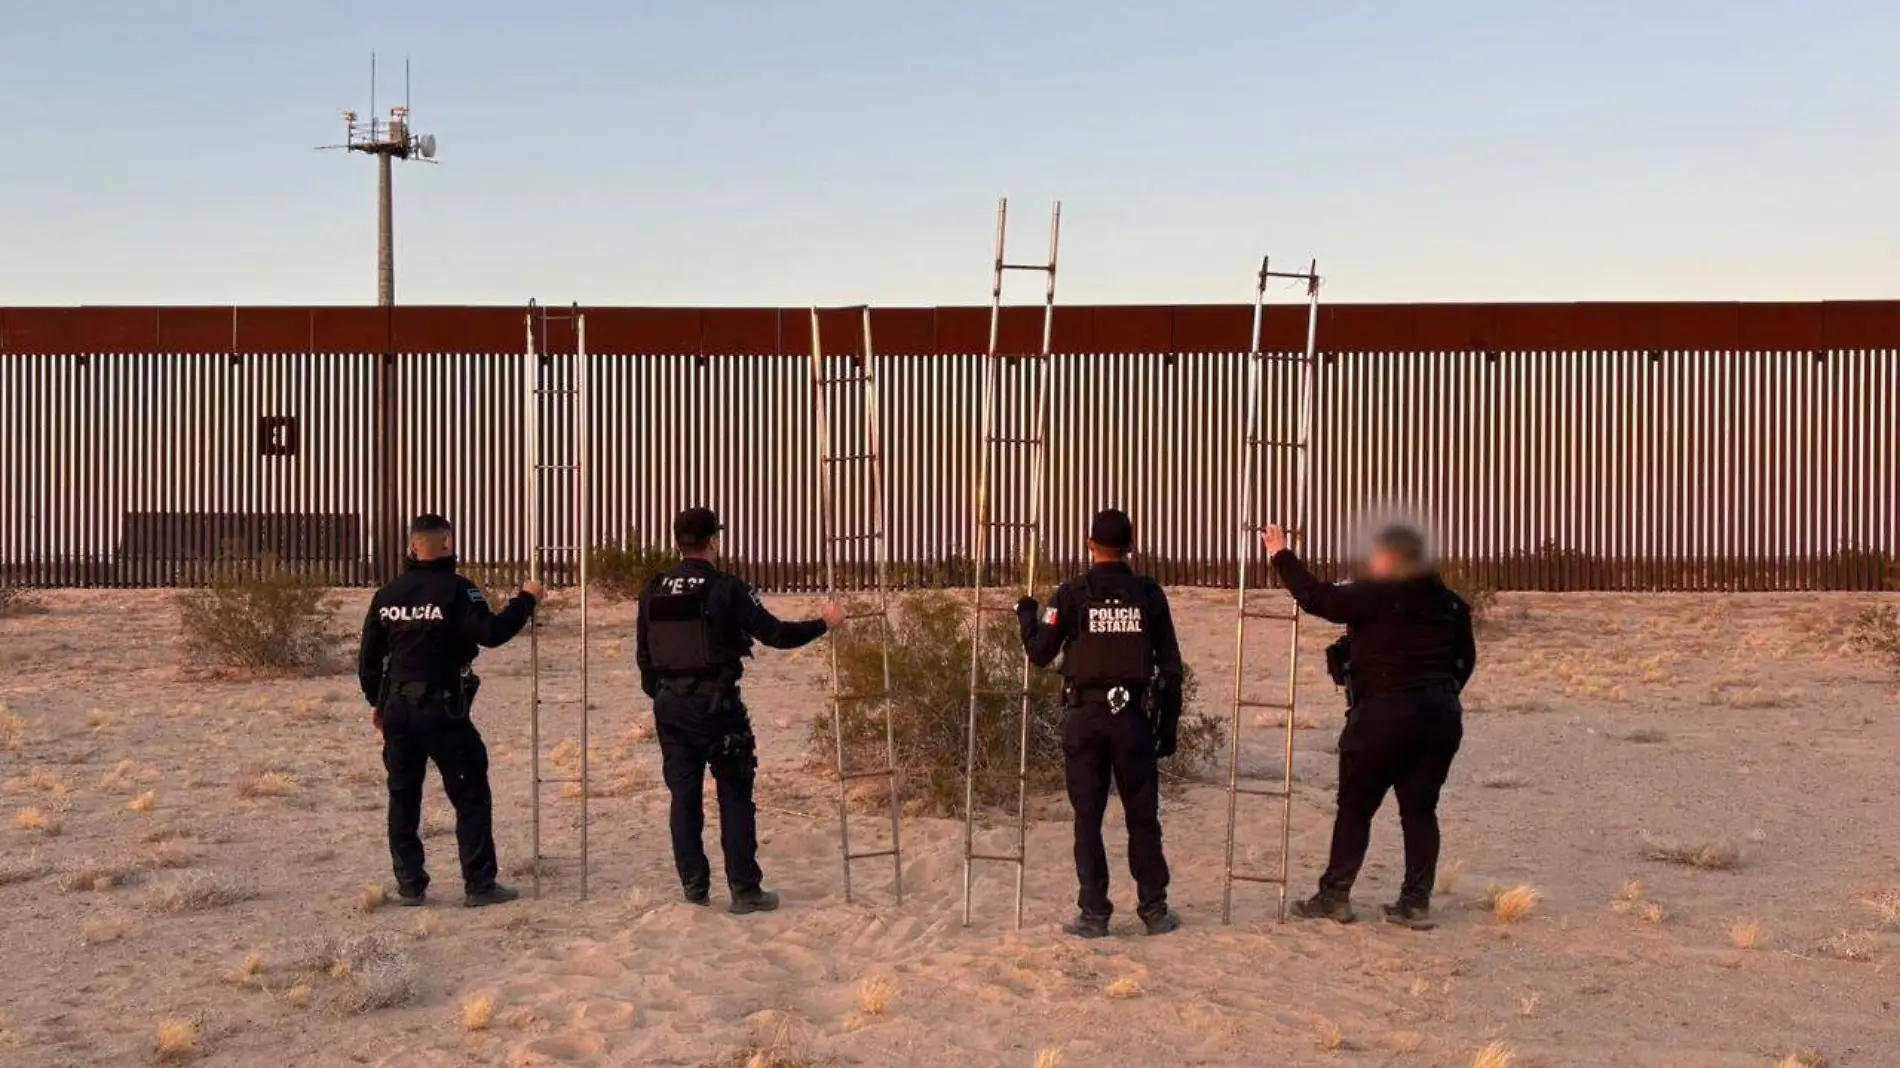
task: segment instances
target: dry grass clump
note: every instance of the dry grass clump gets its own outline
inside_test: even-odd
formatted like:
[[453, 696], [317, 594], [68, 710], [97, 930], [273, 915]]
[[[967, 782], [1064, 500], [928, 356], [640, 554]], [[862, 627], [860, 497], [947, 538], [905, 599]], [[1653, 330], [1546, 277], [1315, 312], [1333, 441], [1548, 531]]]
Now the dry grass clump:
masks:
[[1866, 931], [1850, 931], [1843, 929], [1822, 940], [1816, 948], [1823, 954], [1842, 961], [1859, 962], [1872, 961], [1876, 946], [1874, 937]]
[[434, 912], [420, 909], [421, 913], [417, 918], [414, 928], [414, 934], [417, 939], [425, 940], [432, 936], [438, 928], [439, 922]]
[[89, 858], [84, 858], [73, 862], [62, 871], [59, 882], [61, 889], [67, 893], [92, 892], [103, 892], [135, 882], [143, 876], [144, 870], [140, 865], [129, 863], [108, 863]]
[[880, 976], [875, 976], [865, 980], [858, 989], [858, 1004], [863, 1014], [869, 1016], [880, 1016], [886, 1013], [897, 992], [896, 984], [887, 978]]
[[575, 741], [568, 739], [560, 742], [549, 752], [548, 759], [551, 764], [558, 768], [573, 768], [578, 767], [581, 754], [581, 749]]
[[1819, 1051], [1809, 1051], [1791, 1053], [1776, 1064], [1775, 1068], [1829, 1068], [1829, 1059]]
[[129, 923], [125, 918], [118, 916], [100, 916], [83, 919], [81, 926], [81, 944], [88, 947], [113, 942], [123, 938], [129, 928]]
[[286, 991], [284, 996], [286, 1003], [295, 1008], [304, 1008], [309, 1005], [313, 992], [311, 986], [306, 982], [299, 982], [292, 986]]
[[285, 567], [268, 555], [254, 561], [226, 560], [214, 565], [208, 586], [181, 591], [174, 599], [188, 659], [192, 664], [257, 673], [311, 675], [326, 672], [338, 634], [330, 629], [333, 600], [327, 576]]
[[63, 826], [59, 818], [38, 807], [29, 807], [18, 810], [15, 817], [15, 824], [21, 829], [47, 838], [56, 837], [62, 832]]
[[1479, 780], [1479, 786], [1490, 789], [1514, 789], [1526, 786], [1529, 782], [1528, 778], [1520, 774], [1512, 772], [1503, 772], [1485, 776]]
[[136, 765], [134, 761], [127, 759], [120, 761], [112, 768], [101, 774], [99, 786], [103, 791], [118, 791], [136, 781]]
[[1900, 672], [1900, 608], [1889, 605], [1865, 609], [1851, 621], [1849, 643], [1852, 649], [1870, 654], [1896, 672]]
[[0, 583], [0, 618], [38, 614], [48, 611], [42, 601], [30, 590], [26, 587], [10, 583]]
[[51, 770], [41, 767], [34, 767], [27, 774], [9, 780], [6, 785], [8, 792], [30, 792], [47, 793], [60, 796], [71, 792], [71, 784]]
[[1654, 925], [1661, 925], [1665, 919], [1665, 914], [1658, 904], [1649, 903], [1644, 905], [1641, 914], [1642, 919], [1647, 923]]
[[154, 892], [153, 904], [161, 911], [174, 914], [207, 911], [254, 899], [259, 895], [255, 886], [244, 880], [212, 871], [189, 871], [173, 878]]
[[475, 1032], [486, 1030], [494, 1018], [495, 1004], [492, 996], [484, 994], [469, 998], [462, 1003], [459, 1010], [459, 1017], [461, 1025], [466, 1031]]
[[1494, 888], [1488, 895], [1487, 907], [1500, 922], [1508, 925], [1518, 923], [1532, 912], [1541, 898], [1540, 892], [1528, 884], [1521, 884], [1510, 889]]
[[197, 854], [171, 839], [163, 839], [154, 844], [147, 857], [146, 866], [154, 870], [174, 870], [188, 867], [197, 861]]
[[52, 867], [45, 862], [37, 851], [24, 854], [9, 851], [0, 855], [0, 887], [25, 883], [34, 881], [50, 873]]
[[1659, 744], [1666, 741], [1668, 736], [1665, 732], [1655, 728], [1641, 727], [1617, 732], [1608, 732], [1610, 737], [1622, 741], [1634, 744]]
[[1645, 834], [1642, 839], [1642, 852], [1646, 859], [1692, 867], [1703, 870], [1731, 870], [1739, 864], [1742, 858], [1741, 846], [1732, 839], [1723, 838], [1702, 842], [1685, 842]]
[[791, 1019], [782, 1018], [767, 1041], [739, 1049], [708, 1063], [707, 1068], [830, 1068], [839, 1063], [835, 1058], [817, 1056], [810, 1052], [806, 1043], [798, 1033]]
[[261, 770], [239, 781], [236, 787], [237, 796], [244, 799], [274, 798], [287, 796], [296, 792], [302, 783], [295, 775], [276, 770]]
[[386, 889], [379, 885], [370, 884], [363, 887], [358, 902], [358, 910], [366, 914], [375, 912], [387, 904], [389, 897]]
[[1462, 858], [1442, 861], [1436, 874], [1435, 887], [1441, 893], [1448, 894], [1453, 893], [1461, 881], [1466, 865]]
[[1063, 1068], [1065, 1062], [1062, 1050], [1058, 1047], [1045, 1047], [1037, 1051], [1034, 1061], [1034, 1068]]
[[147, 791], [130, 800], [127, 804], [128, 810], [141, 813], [153, 811], [157, 799], [155, 791]]
[[1888, 930], [1900, 930], [1900, 888], [1885, 888], [1871, 893], [1861, 900], [1861, 904], [1875, 913], [1882, 927]]
[[1318, 1048], [1324, 1051], [1339, 1051], [1346, 1048], [1346, 1041], [1342, 1029], [1334, 1022], [1328, 1019], [1322, 1019], [1315, 1024], [1315, 1036]]
[[1511, 1068], [1515, 1060], [1515, 1055], [1511, 1048], [1501, 1043], [1492, 1043], [1479, 1051], [1474, 1057], [1471, 1068]]
[[337, 1001], [337, 1009], [346, 1014], [357, 1015], [407, 1005], [419, 996], [416, 966], [405, 956], [375, 963], [349, 973], [347, 985]]
[[178, 1062], [195, 1058], [200, 1052], [199, 1024], [192, 1020], [175, 1018], [159, 1019], [156, 1029], [155, 1056], [162, 1062]]
[[1646, 896], [1646, 887], [1640, 880], [1631, 880], [1624, 883], [1612, 896], [1612, 909], [1618, 916], [1626, 916], [1636, 911]]
[[1762, 935], [1762, 926], [1758, 920], [1737, 920], [1732, 922], [1727, 929], [1727, 934], [1732, 945], [1741, 950], [1749, 950], [1754, 948], [1760, 943]]
[[11, 711], [9, 706], [4, 702], [0, 702], [0, 751], [17, 753], [23, 750], [27, 729], [24, 719]]
[[264, 957], [258, 953], [252, 952], [246, 954], [238, 966], [223, 977], [226, 983], [234, 986], [245, 987], [253, 986], [263, 989], [264, 983], [261, 974], [264, 964]]
[[1136, 980], [1126, 977], [1119, 977], [1110, 981], [1105, 988], [1105, 992], [1108, 997], [1116, 999], [1128, 999], [1141, 996], [1143, 989]]

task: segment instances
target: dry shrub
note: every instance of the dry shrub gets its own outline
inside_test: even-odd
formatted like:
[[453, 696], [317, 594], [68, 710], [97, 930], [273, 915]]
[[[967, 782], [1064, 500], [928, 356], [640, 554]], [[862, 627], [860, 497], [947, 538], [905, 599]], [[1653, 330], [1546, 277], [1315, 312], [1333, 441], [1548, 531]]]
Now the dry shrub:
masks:
[[1861, 900], [1861, 904], [1875, 913], [1882, 927], [1888, 930], [1900, 930], [1900, 888], [1885, 888], [1871, 893]]
[[62, 871], [59, 882], [62, 890], [69, 893], [86, 892], [103, 892], [138, 881], [145, 874], [142, 866], [131, 862], [107, 863], [88, 858], [75, 861]]
[[255, 986], [263, 989], [263, 980], [260, 974], [264, 964], [263, 955], [253, 952], [247, 954], [238, 966], [224, 976], [224, 981], [232, 986], [246, 987]]
[[1034, 1060], [1034, 1068], [1063, 1068], [1065, 1061], [1062, 1051], [1059, 1047], [1045, 1047], [1037, 1051]]
[[1809, 1050], [1804, 1052], [1791, 1053], [1776, 1064], [1775, 1068], [1829, 1068], [1829, 1060], [1821, 1051]]
[[31, 882], [50, 874], [51, 866], [45, 862], [37, 851], [22, 855], [12, 850], [0, 854], [0, 887]]
[[1323, 1019], [1315, 1023], [1315, 1035], [1318, 1047], [1324, 1051], [1339, 1051], [1347, 1048], [1343, 1031], [1334, 1021]]
[[385, 888], [379, 885], [365, 885], [362, 890], [358, 902], [358, 910], [366, 914], [376, 912], [388, 902], [388, 894]]
[[81, 923], [81, 944], [88, 947], [116, 941], [124, 937], [129, 925], [124, 918], [116, 916], [87, 917]]
[[1893, 671], [1900, 672], [1900, 607], [1886, 605], [1866, 609], [1855, 616], [1849, 626], [1849, 644], [1852, 649], [1870, 654]]
[[259, 895], [257, 889], [247, 881], [211, 871], [190, 871], [174, 877], [155, 890], [153, 903], [160, 911], [176, 914], [207, 911], [254, 899]]
[[1612, 909], [1618, 916], [1627, 916], [1638, 909], [1646, 894], [1646, 887], [1640, 880], [1630, 880], [1622, 885], [1612, 896]]
[[189, 1060], [196, 1057], [200, 1051], [199, 1026], [194, 1020], [170, 1018], [159, 1020], [156, 1029], [155, 1056], [161, 1061], [175, 1062]]
[[0, 583], [0, 618], [39, 614], [48, 611], [43, 603], [29, 588], [10, 582]]
[[142, 813], [152, 811], [155, 806], [156, 795], [154, 791], [147, 791], [129, 801], [127, 805], [128, 810]]
[[[892, 716], [897, 765], [905, 788], [929, 813], [948, 814], [962, 811], [970, 702], [971, 612], [967, 596], [927, 590], [901, 599], [893, 608], [890, 653]], [[977, 700], [975, 791], [978, 806], [1014, 804], [1019, 742], [1019, 698], [985, 695]], [[1049, 792], [1061, 788], [1061, 678], [1052, 671], [1032, 670], [1029, 682], [1029, 778], [1032, 791]], [[1178, 754], [1161, 763], [1165, 781], [1178, 782], [1211, 765], [1221, 753], [1225, 734], [1221, 721], [1194, 709], [1195, 687], [1191, 675], [1185, 680]], [[1017, 623], [1009, 613], [985, 613], [980, 690], [1014, 692], [1020, 687], [1023, 656]], [[883, 658], [871, 623], [854, 623], [836, 635], [842, 689], [855, 694], [883, 690]], [[863, 768], [883, 765], [885, 738], [883, 711], [875, 701], [855, 701], [842, 708], [842, 730], [852, 766]], [[812, 735], [813, 757], [829, 763], [835, 753], [830, 710], [814, 717]]]
[[1509, 889], [1497, 889], [1490, 896], [1488, 907], [1503, 924], [1514, 924], [1526, 917], [1534, 910], [1541, 896], [1539, 891], [1526, 883]]
[[1727, 930], [1729, 940], [1737, 949], [1746, 950], [1752, 949], [1759, 945], [1762, 937], [1762, 928], [1759, 921], [1751, 920], [1736, 920], [1731, 923]]
[[1440, 893], [1447, 894], [1454, 893], [1461, 880], [1467, 864], [1463, 859], [1450, 859], [1441, 862], [1436, 874], [1435, 886]]
[[1840, 960], [1854, 962], [1866, 962], [1873, 959], [1876, 946], [1874, 937], [1866, 931], [1850, 931], [1842, 929], [1822, 940], [1816, 948], [1823, 954]]
[[482, 1031], [488, 1028], [494, 1017], [495, 1004], [492, 996], [484, 994], [472, 997], [463, 1002], [459, 1011], [459, 1016], [462, 1027], [466, 1030], [472, 1032]]
[[1534, 990], [1519, 997], [1519, 1015], [1526, 1018], [1536, 1017], [1541, 999], [1539, 993]]
[[332, 596], [327, 575], [288, 567], [267, 555], [254, 560], [228, 559], [213, 565], [208, 586], [179, 592], [175, 600], [187, 655], [197, 665], [267, 674], [314, 675], [330, 671], [333, 649], [340, 636], [331, 629]]
[[297, 791], [301, 782], [295, 775], [275, 770], [261, 770], [242, 780], [236, 786], [237, 795], [244, 799], [285, 797]]
[[1516, 773], [1504, 772], [1483, 777], [1479, 781], [1479, 786], [1490, 789], [1516, 789], [1528, 785], [1529, 781], [1527, 777]]
[[1125, 977], [1119, 977], [1110, 981], [1104, 989], [1108, 997], [1116, 999], [1127, 999], [1137, 997], [1143, 993], [1143, 989], [1138, 982], [1131, 978]]
[[308, 983], [300, 982], [289, 988], [284, 994], [286, 1003], [295, 1008], [304, 1008], [309, 1005], [312, 995], [312, 988]]
[[1479, 1051], [1474, 1057], [1471, 1068], [1511, 1068], [1515, 1060], [1515, 1054], [1509, 1047], [1501, 1043], [1492, 1043]]
[[197, 854], [171, 840], [159, 840], [147, 856], [146, 867], [155, 870], [173, 870], [191, 866], [197, 859]]
[[0, 751], [18, 753], [24, 749], [27, 728], [24, 719], [13, 712], [5, 702], [0, 701]]
[[417, 918], [414, 928], [415, 938], [426, 940], [434, 934], [440, 924], [434, 912], [424, 911]]
[[1726, 838], [1700, 842], [1685, 842], [1647, 835], [1643, 835], [1643, 855], [1650, 860], [1693, 867], [1704, 870], [1730, 870], [1736, 868], [1743, 856], [1739, 843]]
[[799, 1033], [792, 1019], [781, 1017], [770, 1038], [764, 1042], [742, 1048], [708, 1062], [705, 1068], [829, 1068], [838, 1064], [835, 1058], [817, 1056], [809, 1051], [808, 1043]]
[[1666, 916], [1658, 904], [1650, 903], [1643, 907], [1641, 914], [1644, 921], [1653, 925], [1659, 925], [1663, 923]]
[[38, 834], [43, 837], [57, 837], [64, 828], [57, 816], [50, 814], [38, 807], [22, 808], [16, 813], [15, 822], [20, 829]]
[[416, 966], [405, 956], [374, 963], [349, 973], [347, 985], [336, 1001], [338, 1010], [347, 1014], [357, 1015], [408, 1005], [419, 996]]
[[1667, 740], [1667, 734], [1659, 729], [1654, 728], [1641, 727], [1618, 732], [1613, 732], [1609, 735], [1614, 739], [1635, 744], [1659, 744]]
[[881, 976], [867, 979], [860, 986], [858, 992], [859, 1009], [867, 1016], [879, 1016], [886, 1013], [897, 992], [897, 987], [890, 979]]
[[679, 556], [668, 547], [648, 543], [637, 530], [632, 530], [620, 545], [597, 546], [590, 551], [588, 560], [590, 585], [593, 591], [609, 601], [636, 600], [651, 578], [677, 565]]

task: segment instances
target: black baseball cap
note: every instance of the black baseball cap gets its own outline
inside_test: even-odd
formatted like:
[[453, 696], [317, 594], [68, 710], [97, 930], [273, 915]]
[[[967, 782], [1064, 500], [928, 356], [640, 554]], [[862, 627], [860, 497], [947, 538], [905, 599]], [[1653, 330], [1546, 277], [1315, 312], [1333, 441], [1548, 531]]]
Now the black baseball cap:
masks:
[[412, 534], [429, 534], [446, 532], [451, 530], [452, 526], [446, 518], [438, 514], [432, 513], [424, 513], [416, 516], [413, 520], [410, 528]]
[[1125, 512], [1111, 508], [1099, 512], [1094, 518], [1090, 531], [1090, 540], [1104, 548], [1125, 551], [1133, 545], [1133, 524]]
[[710, 508], [696, 506], [684, 509], [677, 516], [674, 525], [674, 535], [677, 543], [689, 545], [701, 545], [725, 529], [715, 514]]

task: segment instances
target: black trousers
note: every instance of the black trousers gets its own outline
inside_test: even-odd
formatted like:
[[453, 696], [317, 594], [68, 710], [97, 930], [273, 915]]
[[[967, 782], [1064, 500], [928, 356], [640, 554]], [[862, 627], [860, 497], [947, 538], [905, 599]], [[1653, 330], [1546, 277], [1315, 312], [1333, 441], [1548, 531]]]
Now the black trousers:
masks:
[[752, 798], [757, 766], [756, 746], [747, 711], [733, 687], [714, 705], [714, 694], [663, 688], [655, 700], [656, 733], [662, 757], [663, 777], [671, 795], [670, 828], [675, 864], [683, 887], [689, 894], [702, 895], [710, 888], [710, 865], [702, 841], [704, 818], [704, 781], [709, 768], [715, 783], [720, 817], [720, 836], [728, 887], [735, 894], [759, 890], [763, 876], [757, 861], [756, 809]]
[[1321, 893], [1342, 898], [1349, 894], [1367, 854], [1372, 821], [1388, 790], [1397, 793], [1404, 842], [1405, 872], [1399, 901], [1416, 905], [1429, 905], [1440, 851], [1440, 835], [1436, 810], [1440, 794], [1462, 739], [1462, 710], [1456, 693], [1448, 688], [1401, 691], [1362, 698], [1351, 710], [1339, 743], [1338, 806], [1328, 867], [1320, 880]]
[[483, 893], [496, 882], [497, 858], [492, 829], [492, 798], [488, 777], [488, 755], [482, 737], [461, 706], [460, 696], [438, 687], [416, 697], [393, 692], [383, 707], [383, 755], [388, 777], [388, 839], [397, 885], [404, 894], [419, 894], [430, 884], [419, 829], [426, 768], [433, 761], [455, 814], [459, 859], [466, 893]]
[[1063, 725], [1064, 775], [1074, 814], [1074, 853], [1079, 884], [1078, 907], [1086, 917], [1107, 919], [1113, 911], [1109, 896], [1109, 870], [1102, 829], [1112, 780], [1122, 800], [1129, 839], [1129, 866], [1137, 886], [1139, 914], [1145, 918], [1166, 912], [1169, 872], [1163, 851], [1159, 809], [1159, 778], [1154, 733], [1137, 703], [1113, 714], [1106, 703], [1093, 700], [1069, 709]]

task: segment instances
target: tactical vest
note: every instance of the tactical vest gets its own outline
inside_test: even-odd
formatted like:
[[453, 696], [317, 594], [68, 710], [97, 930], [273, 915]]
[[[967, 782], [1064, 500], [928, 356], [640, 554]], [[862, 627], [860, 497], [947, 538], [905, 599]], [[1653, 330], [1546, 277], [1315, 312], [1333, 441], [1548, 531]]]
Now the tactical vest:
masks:
[[655, 591], [646, 605], [648, 649], [655, 671], [666, 676], [703, 676], [712, 674], [717, 666], [710, 624], [707, 618], [707, 601], [714, 584], [707, 580], [686, 591], [672, 593]]
[[1114, 593], [1100, 594], [1090, 581], [1077, 624], [1077, 634], [1065, 655], [1064, 663], [1065, 673], [1073, 684], [1085, 686], [1114, 686], [1147, 685], [1153, 680], [1154, 654], [1143, 606]]

